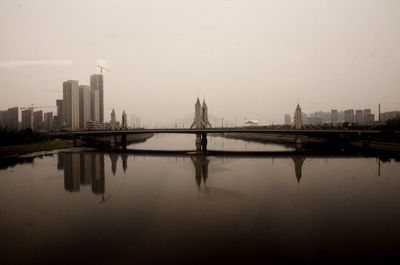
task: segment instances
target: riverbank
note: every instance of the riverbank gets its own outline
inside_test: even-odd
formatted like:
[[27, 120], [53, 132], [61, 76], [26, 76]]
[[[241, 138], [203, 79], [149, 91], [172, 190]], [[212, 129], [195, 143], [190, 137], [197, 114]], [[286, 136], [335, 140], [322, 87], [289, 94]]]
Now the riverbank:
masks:
[[[97, 138], [83, 140], [75, 141], [68, 139], [57, 139], [42, 141], [31, 143], [27, 143], [10, 145], [0, 146], [0, 157], [14, 157], [30, 153], [45, 151], [49, 151], [57, 149], [71, 148], [76, 146], [83, 147], [91, 147], [98, 148], [106, 150], [112, 148], [111, 143], [114, 137], [101, 137]], [[153, 134], [139, 134], [135, 135], [130, 135], [126, 141], [130, 144], [143, 142], [145, 141], [153, 136]]]
[[[374, 139], [366, 140], [362, 139], [362, 140], [353, 139], [346, 141], [341, 141], [333, 140], [328, 138], [308, 136], [301, 136], [301, 143], [304, 145], [335, 145], [339, 144], [359, 148], [364, 148], [382, 151], [387, 151], [400, 152], [400, 142], [379, 140]], [[298, 139], [295, 135], [275, 134], [242, 133], [226, 133], [219, 136], [221, 136], [230, 139], [235, 139], [263, 143], [279, 143], [285, 145], [295, 145]]]
[[71, 140], [51, 140], [47, 141], [32, 143], [15, 145], [5, 146], [1, 146], [0, 149], [0, 157], [11, 156], [17, 156], [29, 153], [44, 151], [50, 151], [56, 149], [68, 148], [73, 147], [73, 141]]

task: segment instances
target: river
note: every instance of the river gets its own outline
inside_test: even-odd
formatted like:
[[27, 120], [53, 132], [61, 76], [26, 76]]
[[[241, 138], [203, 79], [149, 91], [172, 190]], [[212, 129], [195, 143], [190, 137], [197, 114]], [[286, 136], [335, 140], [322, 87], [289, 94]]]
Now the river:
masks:
[[[372, 156], [334, 156], [242, 157], [136, 154], [73, 149], [22, 158], [0, 169], [0, 264], [238, 264], [261, 264], [283, 262], [334, 263], [399, 261], [400, 223], [400, 163], [388, 155], [384, 159]], [[164, 135], [151, 138], [145, 142], [128, 146], [137, 149], [185, 150], [194, 148], [194, 135]], [[294, 148], [273, 144], [253, 143], [210, 136], [208, 148], [213, 150], [290, 151]]]

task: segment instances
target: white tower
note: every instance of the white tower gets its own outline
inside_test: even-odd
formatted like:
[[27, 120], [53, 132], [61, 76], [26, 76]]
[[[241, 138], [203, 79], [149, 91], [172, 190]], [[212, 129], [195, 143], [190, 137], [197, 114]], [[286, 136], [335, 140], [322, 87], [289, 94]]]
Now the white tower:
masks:
[[197, 100], [195, 104], [195, 113], [194, 120], [190, 128], [194, 128], [193, 127], [197, 128], [201, 128], [201, 105], [198, 97]]
[[194, 128], [199, 129], [212, 127], [208, 119], [208, 108], [204, 99], [202, 105], [201, 105], [198, 97], [197, 100], [195, 104], [195, 113], [194, 120], [190, 128]]
[[205, 102], [205, 100], [203, 100], [202, 107], [202, 113], [201, 118], [202, 128], [212, 127], [208, 119], [208, 108]]
[[111, 119], [110, 124], [111, 130], [114, 130], [112, 131], [116, 130], [116, 115], [114, 109], [113, 109], [111, 113]]
[[295, 111], [294, 116], [294, 129], [302, 129], [303, 125], [302, 116], [302, 112], [300, 107], [299, 104], [298, 104]]

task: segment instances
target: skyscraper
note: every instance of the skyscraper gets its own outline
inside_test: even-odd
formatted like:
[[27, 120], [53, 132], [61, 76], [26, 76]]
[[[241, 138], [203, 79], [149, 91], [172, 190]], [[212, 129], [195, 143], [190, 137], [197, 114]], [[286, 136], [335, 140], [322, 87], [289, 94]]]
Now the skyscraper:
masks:
[[91, 110], [90, 105], [90, 87], [87, 85], [80, 85], [79, 88], [79, 111], [80, 119], [79, 117], [80, 125], [80, 129], [84, 129], [85, 127], [85, 123], [91, 119], [90, 114]]
[[79, 129], [79, 85], [78, 81], [74, 80], [69, 80], [64, 82], [63, 83], [63, 113], [64, 127], [68, 129]]
[[22, 110], [21, 114], [22, 118], [22, 129], [33, 128], [33, 108], [28, 108], [23, 110]]
[[4, 128], [5, 126], [5, 117], [4, 119], [5, 115], [5, 111], [0, 111], [0, 128]]
[[359, 124], [363, 123], [364, 121], [364, 115], [363, 110], [356, 110], [355, 115], [355, 122]]
[[44, 111], [41, 110], [33, 112], [33, 128], [31, 129], [38, 130], [44, 129], [43, 128], [43, 112]]
[[90, 77], [90, 79], [91, 109], [91, 115], [90, 117], [92, 121], [103, 123], [104, 121], [104, 102], [103, 81], [103, 75], [101, 74], [95, 74]]
[[59, 129], [63, 127], [63, 100], [61, 99], [57, 99], [56, 101], [57, 111], [57, 115], [54, 116], [53, 127]]
[[45, 113], [44, 114], [44, 128], [49, 131], [53, 129], [53, 124], [54, 120], [53, 116], [53, 112], [47, 112]]
[[349, 110], [345, 110], [344, 113], [344, 122], [353, 123], [354, 121], [354, 109], [347, 109]]
[[6, 113], [6, 127], [9, 129], [16, 130], [18, 129], [19, 117], [19, 111], [18, 107], [12, 107], [14, 108], [9, 108]]

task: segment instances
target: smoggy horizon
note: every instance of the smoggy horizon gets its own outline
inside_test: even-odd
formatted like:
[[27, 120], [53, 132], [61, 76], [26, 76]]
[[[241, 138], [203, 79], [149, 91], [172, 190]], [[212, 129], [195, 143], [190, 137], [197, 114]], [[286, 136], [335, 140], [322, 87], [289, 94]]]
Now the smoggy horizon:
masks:
[[77, 80], [83, 85], [90, 84], [90, 75], [98, 73], [97, 64], [105, 66], [111, 72], [104, 72], [104, 116], [107, 121], [113, 108], [119, 117], [123, 110], [141, 118], [143, 124], [168, 123], [193, 112], [196, 97], [205, 98], [211, 114], [229, 121], [249, 119], [259, 120], [261, 124], [282, 123], [285, 112], [292, 115], [298, 102], [304, 112], [370, 108], [376, 114], [380, 103], [382, 112], [400, 109], [400, 74], [400, 33], [398, 29], [400, 5], [399, 1], [320, 1], [316, 0], [294, 1], [177, 1], [71, 1], [67, 2], [44, 0], [32, 2], [3, 0], [0, 4], [0, 31], [2, 35], [0, 46], [0, 110], [15, 106], [55, 106], [55, 100], [62, 97], [62, 81]]

